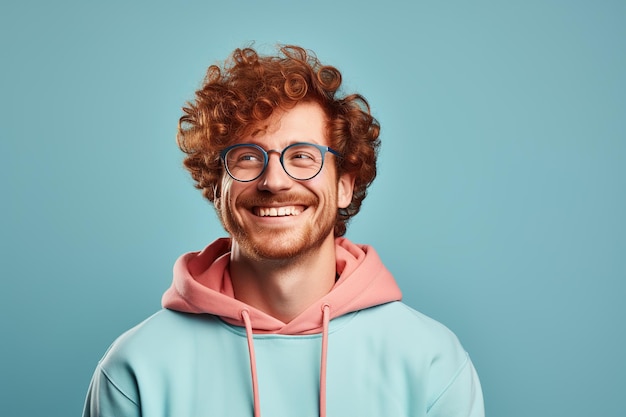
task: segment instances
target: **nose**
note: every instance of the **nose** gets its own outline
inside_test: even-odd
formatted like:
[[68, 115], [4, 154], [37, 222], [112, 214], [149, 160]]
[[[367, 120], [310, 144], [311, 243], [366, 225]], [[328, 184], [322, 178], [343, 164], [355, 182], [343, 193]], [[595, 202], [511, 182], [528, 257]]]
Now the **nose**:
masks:
[[280, 153], [277, 151], [268, 151], [268, 163], [263, 173], [258, 182], [258, 189], [275, 193], [288, 189], [293, 185], [293, 180], [285, 171], [280, 161]]

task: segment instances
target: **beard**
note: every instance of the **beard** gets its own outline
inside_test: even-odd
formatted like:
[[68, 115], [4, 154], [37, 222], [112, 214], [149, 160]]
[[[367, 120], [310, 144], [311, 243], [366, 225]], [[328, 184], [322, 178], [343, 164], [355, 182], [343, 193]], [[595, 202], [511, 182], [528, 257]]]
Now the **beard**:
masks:
[[[237, 242], [247, 255], [256, 260], [262, 260], [289, 261], [306, 255], [318, 249], [327, 238], [334, 233], [334, 228], [337, 216], [337, 206], [331, 203], [336, 201], [336, 191], [329, 196], [325, 205], [321, 208], [319, 199], [315, 194], [306, 195], [291, 193], [278, 195], [258, 191], [250, 195], [240, 195], [235, 202], [228, 201], [228, 192], [219, 199], [217, 211], [222, 224], [233, 240]], [[236, 212], [242, 212], [253, 213], [253, 207], [267, 207], [272, 205], [304, 205], [307, 209], [300, 214], [308, 217], [294, 226], [276, 227], [268, 227], [250, 220], [251, 216], [246, 216], [246, 221], [236, 216]]]

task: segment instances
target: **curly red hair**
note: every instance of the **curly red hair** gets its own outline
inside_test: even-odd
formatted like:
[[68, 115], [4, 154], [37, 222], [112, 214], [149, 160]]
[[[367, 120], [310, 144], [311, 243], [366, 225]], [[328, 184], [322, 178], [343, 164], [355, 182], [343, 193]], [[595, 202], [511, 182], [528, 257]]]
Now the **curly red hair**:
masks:
[[335, 158], [338, 174], [348, 173], [354, 176], [355, 184], [351, 204], [344, 209], [339, 208], [334, 231], [336, 236], [344, 236], [348, 220], [358, 213], [369, 186], [376, 176], [380, 126], [376, 119], [372, 116], [368, 102], [361, 94], [340, 95], [338, 91], [342, 81], [341, 73], [334, 66], [322, 65], [314, 53], [294, 45], [283, 45], [276, 56], [261, 56], [251, 47], [235, 50], [222, 66], [212, 65], [208, 68], [203, 85], [195, 94], [195, 101], [187, 103], [183, 110], [184, 114], [179, 121], [177, 140], [180, 148], [186, 154], [184, 165], [205, 197], [212, 202], [221, 195], [220, 184], [224, 170], [219, 155], [221, 150], [248, 134], [271, 116], [275, 110], [285, 110], [305, 101], [319, 103], [327, 115], [327, 136], [331, 146], [342, 154], [343, 158]]

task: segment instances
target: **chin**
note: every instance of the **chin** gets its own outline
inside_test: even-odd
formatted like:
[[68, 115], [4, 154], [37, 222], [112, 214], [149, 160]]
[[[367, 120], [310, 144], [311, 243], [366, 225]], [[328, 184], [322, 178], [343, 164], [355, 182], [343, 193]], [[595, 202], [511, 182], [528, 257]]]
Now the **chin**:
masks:
[[287, 260], [299, 257], [315, 249], [315, 247], [302, 241], [302, 238], [295, 241], [291, 240], [284, 240], [277, 237], [263, 240], [256, 242], [249, 239], [239, 240], [239, 244], [252, 256], [257, 259], [280, 260]]
[[315, 233], [310, 230], [306, 232], [302, 232], [299, 236], [294, 236], [294, 231], [288, 231], [280, 233], [275, 233], [268, 237], [261, 234], [254, 238], [250, 238], [247, 236], [234, 236], [234, 238], [249, 257], [259, 260], [288, 261], [303, 257], [319, 249], [328, 237], [328, 233]]

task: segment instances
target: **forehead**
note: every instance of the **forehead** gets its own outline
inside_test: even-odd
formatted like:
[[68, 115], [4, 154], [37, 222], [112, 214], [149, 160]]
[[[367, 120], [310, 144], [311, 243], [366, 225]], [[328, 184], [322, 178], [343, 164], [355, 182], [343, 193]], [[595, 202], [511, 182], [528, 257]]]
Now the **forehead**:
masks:
[[237, 142], [242, 143], [255, 143], [265, 147], [276, 148], [280, 148], [296, 142], [310, 142], [324, 145], [328, 145], [326, 132], [327, 124], [327, 117], [320, 104], [306, 102], [300, 103], [288, 110], [281, 110], [274, 114], [264, 122], [251, 126], [248, 132]]

